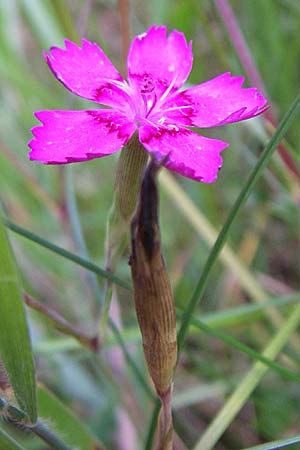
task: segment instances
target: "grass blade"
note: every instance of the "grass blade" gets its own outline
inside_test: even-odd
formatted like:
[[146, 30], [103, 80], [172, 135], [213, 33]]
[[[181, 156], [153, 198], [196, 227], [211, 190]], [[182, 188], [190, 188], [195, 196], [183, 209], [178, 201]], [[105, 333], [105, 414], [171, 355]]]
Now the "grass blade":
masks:
[[0, 449], [11, 450], [26, 450], [25, 448], [21, 446], [12, 438], [3, 430], [0, 427]]
[[[290, 307], [295, 303], [300, 301], [300, 295], [298, 292], [283, 296], [271, 298], [268, 300], [258, 304], [247, 304], [231, 308], [227, 308], [221, 311], [216, 311], [211, 313], [201, 314], [201, 321], [212, 328], [230, 328], [237, 326], [244, 325], [262, 319], [266, 317], [266, 310], [269, 308], [275, 308]], [[179, 314], [182, 314], [181, 310]]]
[[275, 450], [281, 448], [282, 448], [295, 444], [300, 443], [300, 436], [295, 436], [295, 437], [283, 439], [271, 442], [261, 445], [260, 445], [245, 449], [243, 450]]
[[35, 423], [37, 418], [36, 403], [36, 391], [35, 370], [31, 346], [22, 295], [20, 291], [18, 276], [13, 254], [10, 245], [2, 220], [0, 220], [0, 313], [1, 320], [0, 333], [0, 356], [3, 362], [9, 377], [10, 382], [20, 408], [27, 414], [31, 422]]
[[65, 249], [54, 244], [47, 240], [42, 238], [31, 232], [17, 225], [10, 221], [5, 219], [5, 223], [8, 228], [15, 233], [24, 237], [61, 256], [95, 273], [128, 290], [132, 289], [129, 283], [120, 279], [120, 278], [110, 272], [104, 270], [99, 267], [95, 264]]
[[[242, 380], [230, 397], [228, 399], [223, 407], [206, 430], [194, 448], [194, 450], [212, 450], [218, 440], [248, 399], [251, 394], [267, 371], [268, 367], [260, 361], [255, 363], [251, 369]], [[300, 306], [298, 305], [292, 312], [263, 352], [263, 356], [269, 359], [274, 360], [288, 341], [299, 325], [300, 319]]]
[[206, 333], [224, 342], [237, 350], [241, 351], [251, 357], [263, 363], [278, 373], [282, 377], [296, 381], [300, 381], [300, 373], [295, 373], [284, 367], [274, 362], [248, 346], [240, 342], [234, 338], [220, 331], [212, 329], [212, 328], [203, 322], [193, 318], [191, 322], [194, 326]]
[[99, 443], [89, 430], [83, 425], [82, 421], [77, 418], [70, 409], [69, 409], [57, 398], [43, 387], [38, 387], [38, 406], [40, 415], [52, 424], [58, 433], [64, 436], [64, 440], [71, 446], [78, 448], [78, 450], [83, 450], [104, 449], [103, 445]]
[[245, 203], [271, 157], [277, 146], [288, 130], [300, 110], [300, 95], [298, 95], [283, 119], [261, 155], [239, 195], [230, 212], [209, 255], [197, 285], [185, 311], [182, 321], [178, 336], [178, 346], [179, 354], [182, 349], [185, 337], [193, 314], [203, 294], [208, 278], [215, 263], [225, 243], [231, 229], [232, 224]]

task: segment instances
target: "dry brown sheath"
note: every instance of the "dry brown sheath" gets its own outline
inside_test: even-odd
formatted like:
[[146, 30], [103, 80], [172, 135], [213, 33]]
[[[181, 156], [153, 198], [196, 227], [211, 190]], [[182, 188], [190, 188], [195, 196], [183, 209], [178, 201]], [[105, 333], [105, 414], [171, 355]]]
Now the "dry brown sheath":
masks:
[[172, 377], [177, 357], [176, 322], [173, 295], [172, 290], [166, 269], [161, 248], [160, 235], [158, 220], [158, 193], [156, 183], [156, 178], [160, 165], [153, 159], [146, 170], [142, 183], [140, 197], [137, 211], [131, 223], [132, 254], [130, 260], [134, 290], [134, 296], [137, 316], [141, 332], [145, 356], [150, 374], [158, 394], [163, 395], [171, 385]]

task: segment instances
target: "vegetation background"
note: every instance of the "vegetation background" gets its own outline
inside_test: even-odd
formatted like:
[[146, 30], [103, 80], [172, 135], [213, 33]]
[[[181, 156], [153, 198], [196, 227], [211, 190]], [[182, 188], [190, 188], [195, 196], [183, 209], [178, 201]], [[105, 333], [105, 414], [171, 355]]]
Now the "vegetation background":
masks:
[[[207, 131], [206, 135], [227, 140], [231, 145], [224, 153], [224, 164], [216, 184], [206, 185], [163, 173], [160, 179], [162, 239], [179, 315], [186, 308], [198, 282], [215, 238], [270, 137], [299, 91], [300, 26], [300, 4], [294, 0], [197, 0], [131, 1], [128, 9], [127, 1], [35, 0], [0, 0], [0, 200], [9, 220], [54, 244], [103, 266], [106, 222], [113, 195], [116, 155], [66, 167], [44, 166], [29, 162], [27, 143], [31, 137], [30, 129], [37, 124], [32, 112], [43, 109], [83, 109], [88, 103], [68, 92], [52, 75], [43, 60], [42, 50], [54, 45], [63, 46], [64, 37], [79, 42], [81, 36], [98, 43], [124, 75], [124, 49], [127, 38], [126, 25], [128, 17], [132, 36], [142, 32], [155, 22], [184, 32], [188, 40], [193, 39], [194, 64], [189, 84], [197, 84], [226, 71], [246, 76], [246, 84], [264, 89], [271, 106], [270, 113], [252, 120]], [[295, 306], [300, 301], [299, 226], [299, 115], [286, 134], [280, 152], [276, 152], [231, 227], [225, 250], [209, 271], [210, 279], [192, 319], [201, 320], [190, 328], [175, 376], [174, 395], [175, 449], [230, 450], [246, 448], [279, 439], [287, 445], [291, 436], [300, 435], [299, 319]], [[154, 400], [124, 356], [118, 340], [110, 327], [98, 352], [86, 348], [85, 336], [94, 336], [98, 328], [98, 314], [104, 278], [98, 277], [100, 289], [96, 295], [88, 270], [38, 244], [35, 238], [25, 239], [9, 232], [24, 291], [40, 303], [72, 324], [58, 331], [48, 317], [28, 307], [27, 312], [39, 384], [45, 387], [38, 390], [39, 414], [70, 445], [87, 450], [92, 438], [99, 439], [110, 449], [129, 450], [151, 447]], [[141, 346], [131, 292], [118, 287], [120, 314], [112, 313], [116, 323], [120, 323], [121, 338], [144, 380], [150, 386]], [[49, 448], [38, 438], [3, 422], [0, 427], [26, 449], [39, 450]], [[127, 251], [117, 269], [117, 276], [130, 283]], [[285, 326], [286, 340], [275, 341]], [[299, 440], [285, 448], [300, 448]], [[266, 365], [258, 362], [262, 354], [267, 358]], [[66, 409], [49, 395], [50, 390]], [[271, 342], [273, 351], [263, 353]], [[81, 343], [69, 334], [81, 337]], [[267, 448], [279, 448], [271, 444]]]

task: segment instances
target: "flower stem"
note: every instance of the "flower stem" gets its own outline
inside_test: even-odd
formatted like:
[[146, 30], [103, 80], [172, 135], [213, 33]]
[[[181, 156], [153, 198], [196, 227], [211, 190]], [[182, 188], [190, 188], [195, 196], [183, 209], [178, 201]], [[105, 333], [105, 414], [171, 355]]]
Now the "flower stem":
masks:
[[137, 133], [135, 133], [125, 147], [122, 150], [118, 163], [117, 168], [115, 185], [116, 203], [116, 207], [117, 211], [124, 220], [130, 220], [134, 212], [136, 206], [138, 194], [140, 189], [141, 181], [145, 166], [148, 159], [148, 154], [139, 140]]
[[30, 428], [32, 432], [38, 436], [45, 442], [50, 445], [52, 449], [59, 450], [72, 450], [72, 448], [66, 444], [53, 432], [48, 428], [39, 419], [37, 423], [34, 427]]
[[122, 150], [117, 167], [114, 191], [114, 200], [110, 211], [107, 228], [107, 240], [106, 244], [107, 258], [106, 269], [112, 269], [116, 261], [124, 249], [128, 228], [131, 218], [134, 213], [141, 184], [142, 177], [148, 158], [147, 152], [139, 141], [137, 133], [135, 133], [127, 144]]
[[173, 434], [172, 411], [172, 401], [171, 403], [172, 395], [172, 387], [170, 386], [168, 390], [164, 394], [160, 395], [160, 399], [162, 404], [162, 408], [159, 417], [159, 424], [158, 428], [159, 432], [158, 441], [157, 445], [156, 450], [172, 450], [173, 446]]

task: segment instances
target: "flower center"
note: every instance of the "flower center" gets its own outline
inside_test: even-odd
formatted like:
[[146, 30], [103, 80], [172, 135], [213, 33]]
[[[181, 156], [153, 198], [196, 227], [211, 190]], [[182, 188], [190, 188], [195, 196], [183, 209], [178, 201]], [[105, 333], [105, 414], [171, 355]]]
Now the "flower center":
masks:
[[145, 74], [142, 82], [140, 92], [141, 90], [141, 94], [148, 94], [154, 91], [155, 87], [155, 83], [153, 79], [149, 74]]
[[156, 82], [154, 78], [149, 73], [143, 73], [145, 74], [133, 77], [133, 84], [131, 84], [133, 90], [134, 106], [132, 110], [134, 119], [138, 125], [142, 123], [150, 114], [157, 101], [156, 86]]

